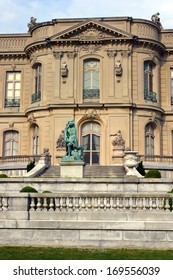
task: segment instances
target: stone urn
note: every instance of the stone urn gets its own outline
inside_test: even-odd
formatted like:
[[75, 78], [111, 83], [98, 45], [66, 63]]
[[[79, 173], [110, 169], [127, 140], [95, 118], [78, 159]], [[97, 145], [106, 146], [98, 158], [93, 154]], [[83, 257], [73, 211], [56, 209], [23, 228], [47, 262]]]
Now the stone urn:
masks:
[[137, 170], [136, 168], [138, 164], [138, 152], [136, 151], [124, 151], [124, 166], [127, 173], [125, 174], [128, 176], [132, 176], [143, 177]]

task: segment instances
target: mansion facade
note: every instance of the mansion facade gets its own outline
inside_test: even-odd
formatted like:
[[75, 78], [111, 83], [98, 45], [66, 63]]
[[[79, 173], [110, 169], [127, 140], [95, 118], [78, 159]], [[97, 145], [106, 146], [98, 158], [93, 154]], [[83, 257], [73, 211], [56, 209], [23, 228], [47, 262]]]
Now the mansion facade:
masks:
[[63, 139], [63, 131], [68, 120], [73, 119], [76, 126], [79, 144], [84, 147], [84, 158], [87, 165], [111, 165], [116, 164], [114, 157], [114, 140], [118, 132], [122, 134], [125, 148], [137, 151], [142, 155], [151, 156], [155, 155], [162, 156], [173, 156], [173, 30], [167, 30], [162, 27], [158, 15], [153, 15], [151, 20], [137, 19], [129, 17], [55, 19], [51, 21], [39, 23], [33, 17], [28, 25], [29, 30], [24, 34], [0, 34], [0, 157], [4, 158], [12, 156], [37, 155], [42, 154], [44, 147], [48, 148], [52, 158], [52, 164], [58, 164], [65, 151]]

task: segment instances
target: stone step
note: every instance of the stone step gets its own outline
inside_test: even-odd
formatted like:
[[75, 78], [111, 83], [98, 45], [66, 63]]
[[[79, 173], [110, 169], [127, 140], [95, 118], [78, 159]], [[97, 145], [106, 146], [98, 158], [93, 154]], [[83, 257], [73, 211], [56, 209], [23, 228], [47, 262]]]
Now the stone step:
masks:
[[[125, 175], [125, 170], [123, 166], [90, 166], [86, 165], [84, 168], [84, 177], [105, 177], [121, 177]], [[57, 166], [52, 166], [47, 169], [41, 176], [42, 177], [48, 178], [53, 177], [60, 177], [60, 166], [56, 165]]]

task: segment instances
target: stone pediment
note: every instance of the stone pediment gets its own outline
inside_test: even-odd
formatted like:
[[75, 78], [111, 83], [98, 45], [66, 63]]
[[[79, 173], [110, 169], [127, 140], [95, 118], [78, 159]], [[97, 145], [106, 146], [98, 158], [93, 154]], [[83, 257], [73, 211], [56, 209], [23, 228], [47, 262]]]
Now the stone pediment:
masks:
[[52, 42], [53, 41], [80, 41], [84, 42], [88, 41], [91, 42], [95, 41], [116, 40], [131, 40], [135, 37], [131, 34], [101, 22], [92, 20], [90, 20], [86, 22], [81, 24], [81, 23], [59, 33], [54, 35], [50, 38]]

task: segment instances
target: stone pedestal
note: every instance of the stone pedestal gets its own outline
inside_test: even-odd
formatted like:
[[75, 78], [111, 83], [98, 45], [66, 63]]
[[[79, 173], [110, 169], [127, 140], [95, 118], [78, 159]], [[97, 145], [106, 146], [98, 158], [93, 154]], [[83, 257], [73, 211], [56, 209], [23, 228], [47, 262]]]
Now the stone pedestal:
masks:
[[60, 177], [63, 178], [83, 178], [84, 171], [83, 171], [85, 163], [83, 162], [72, 162], [68, 161], [70, 162], [60, 162]]
[[112, 159], [113, 165], [123, 166], [124, 160], [124, 147], [120, 147], [122, 146], [118, 147], [117, 147], [113, 149], [113, 154]]

